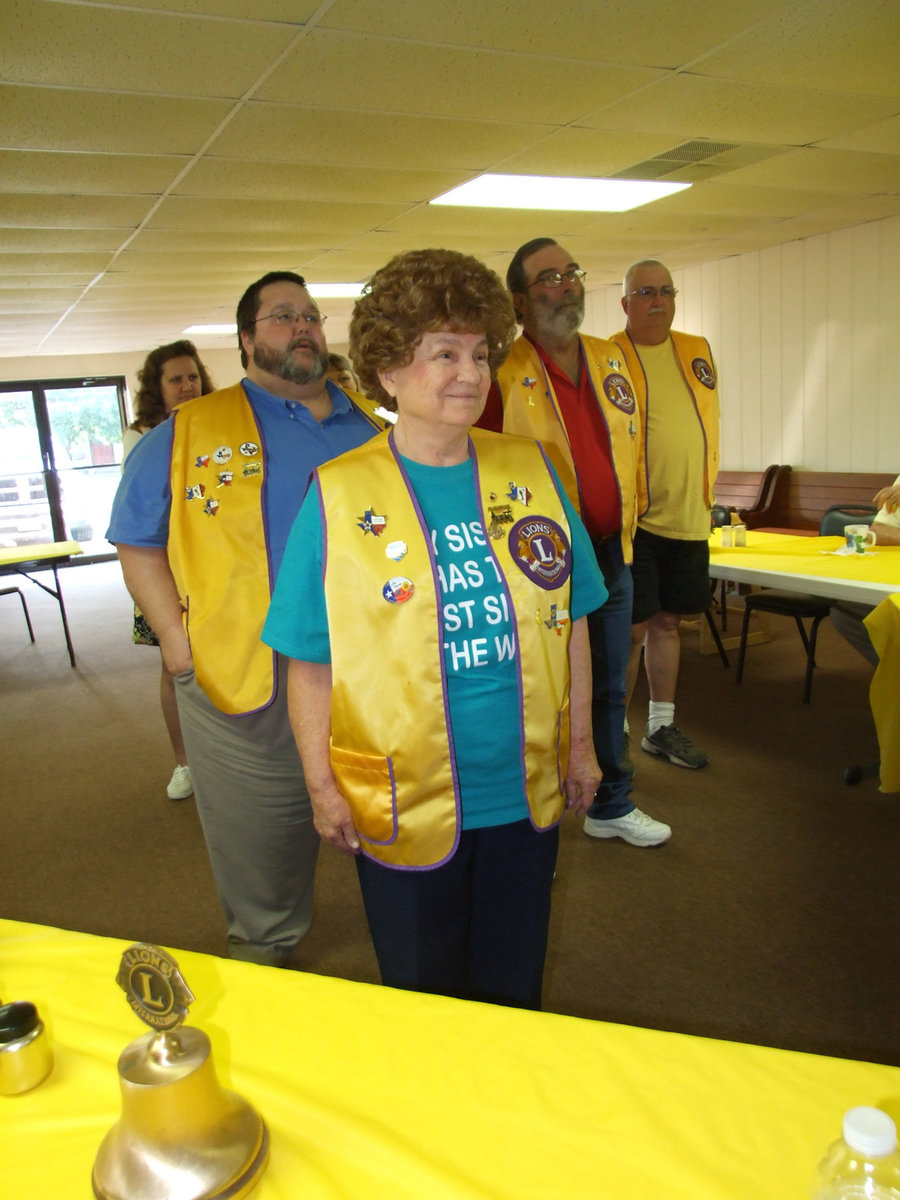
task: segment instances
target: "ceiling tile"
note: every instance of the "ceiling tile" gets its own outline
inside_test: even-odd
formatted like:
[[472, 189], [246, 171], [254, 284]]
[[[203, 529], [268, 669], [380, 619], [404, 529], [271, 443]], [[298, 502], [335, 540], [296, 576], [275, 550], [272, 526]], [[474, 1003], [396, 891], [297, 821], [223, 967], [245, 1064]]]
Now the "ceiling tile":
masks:
[[364, 112], [337, 112], [253, 102], [247, 105], [221, 133], [212, 149], [216, 156], [273, 161], [318, 161], [328, 165], [376, 166], [380, 168], [481, 171], [499, 158], [516, 152], [547, 131], [540, 126], [498, 121], [467, 121], [404, 115], [387, 115]]
[[2, 173], [0, 177], [0, 192], [61, 193], [69, 195], [102, 194], [161, 194], [190, 160], [187, 156], [125, 155], [6, 150], [2, 156]]
[[[288, 230], [302, 224], [304, 236], [314, 236], [315, 231], [324, 231], [326, 243], [394, 219], [404, 210], [402, 206], [371, 203], [305, 203], [301, 209], [281, 201], [221, 200], [215, 206], [215, 223], [218, 230], [239, 232], [250, 224], [256, 229]], [[169, 197], [159, 208], [148, 223], [149, 228], [161, 229], [202, 230], [210, 224], [210, 205], [205, 199], [189, 197]]]
[[521, 152], [507, 157], [499, 169], [507, 173], [597, 177], [605, 177], [619, 172], [636, 163], [665, 151], [673, 145], [673, 135], [638, 131], [614, 131], [579, 127], [563, 128], [553, 131]]
[[822, 148], [851, 150], [878, 153], [900, 155], [900, 114], [868, 126], [857, 128], [849, 132], [819, 141], [817, 145]]
[[196, 153], [226, 117], [232, 106], [230, 102], [218, 100], [181, 100], [168, 98], [40, 87], [0, 85], [0, 145], [5, 149], [71, 150], [98, 153], [188, 155]]
[[789, 81], [792, 87], [845, 94], [854, 93], [897, 98], [900, 67], [900, 24], [896, 0], [854, 0], [849, 7], [846, 0], [810, 0], [763, 20], [725, 46], [695, 62], [692, 69], [702, 75], [775, 85]]
[[331, 201], [336, 197], [347, 199], [362, 197], [368, 202], [406, 205], [425, 201], [467, 180], [470, 173], [462, 171], [399, 170], [371, 167], [348, 167], [315, 163], [254, 163], [251, 170], [241, 161], [206, 156], [193, 167], [178, 184], [172, 194], [237, 199], [296, 201]]
[[603, 5], [581, 2], [549, 6], [545, 0], [493, 0], [489, 3], [409, 3], [405, 0], [338, 0], [321, 19], [322, 27], [382, 35], [389, 30], [404, 38], [424, 42], [510, 51], [566, 59], [673, 68], [730, 38], [767, 15], [785, 8], [784, 0], [754, 0], [752, 6], [724, 3], [720, 0], [680, 0], [675, 19], [670, 0], [645, 0], [638, 6], [631, 0], [604, 0]]
[[[156, 12], [190, 13], [198, 15], [239, 20], [245, 24], [251, 22], [278, 22], [295, 25], [305, 25], [321, 5], [321, 0], [252, 0], [252, 6], [245, 0], [103, 0], [104, 7], [118, 7]], [[93, 4], [96, 0], [74, 0], [74, 2]]]
[[754, 186], [794, 187], [829, 192], [864, 193], [900, 193], [900, 160], [894, 156], [813, 147], [797, 149], [775, 158], [729, 173], [728, 182], [737, 186], [748, 184]]
[[0, 226], [68, 228], [120, 228], [124, 235], [139, 223], [147, 211], [150, 198], [142, 197], [95, 196], [87, 197], [50, 195], [46, 194], [31, 195], [14, 193], [0, 194]]
[[[490, 113], [511, 113], [517, 121], [550, 124], [566, 123], [602, 104], [660, 77], [661, 72], [651, 69], [582, 63], [576, 68], [554, 70], [540, 57], [416, 43], [393, 38], [341, 34], [319, 29], [298, 44], [256, 94], [256, 99], [312, 106], [387, 113], [412, 112], [424, 116], [442, 116], [475, 121]], [[550, 71], [553, 86], [536, 86]]]
[[240, 97], [298, 33], [295, 28], [270, 24], [210, 20], [184, 15], [109, 9], [102, 5], [5, 0], [12, 8], [3, 23], [3, 36], [0, 40], [0, 76], [5, 82], [81, 88], [86, 85], [93, 91], [116, 90], [185, 97], [204, 96]]
[[847, 96], [775, 86], [758, 87], [682, 73], [645, 88], [640, 94], [624, 99], [582, 119], [579, 124], [593, 128], [665, 131], [677, 137], [794, 144], [807, 144], [884, 118], [896, 111], [896, 103], [884, 98], [863, 95]]

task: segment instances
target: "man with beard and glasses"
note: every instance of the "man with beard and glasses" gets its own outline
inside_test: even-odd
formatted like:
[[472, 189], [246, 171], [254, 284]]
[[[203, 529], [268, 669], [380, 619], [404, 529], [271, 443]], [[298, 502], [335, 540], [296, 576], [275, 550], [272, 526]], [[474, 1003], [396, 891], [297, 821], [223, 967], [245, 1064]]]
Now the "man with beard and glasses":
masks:
[[384, 427], [362, 396], [350, 397], [327, 378], [328, 356], [322, 317], [301, 276], [287, 271], [270, 272], [247, 289], [237, 308], [238, 341], [246, 377], [239, 383], [180, 405], [172, 418], [144, 435], [127, 460], [106, 537], [117, 546], [126, 585], [157, 634], [166, 668], [174, 674], [178, 708], [193, 777], [196, 801], [226, 922], [231, 957], [283, 966], [310, 925], [318, 841], [304, 777], [287, 716], [284, 663], [259, 638], [288, 535], [315, 467], [359, 445]]
[[[636, 517], [636, 488], [640, 427], [634, 389], [621, 350], [611, 342], [578, 333], [584, 317], [584, 270], [551, 238], [538, 238], [522, 246], [514, 255], [507, 273], [507, 285], [523, 330], [499, 372], [479, 424], [491, 429], [536, 438], [542, 445], [588, 530], [609, 595], [607, 603], [587, 616], [591, 647], [593, 739], [603, 778], [584, 823], [584, 832], [597, 839], [618, 838], [638, 847], [656, 846], [670, 839], [672, 829], [638, 809], [631, 798], [631, 772], [624, 748], [625, 693], [632, 610], [632, 538]], [[527, 493], [528, 480], [510, 481], [510, 494]], [[505, 496], [497, 496], [498, 520], [502, 521]]]

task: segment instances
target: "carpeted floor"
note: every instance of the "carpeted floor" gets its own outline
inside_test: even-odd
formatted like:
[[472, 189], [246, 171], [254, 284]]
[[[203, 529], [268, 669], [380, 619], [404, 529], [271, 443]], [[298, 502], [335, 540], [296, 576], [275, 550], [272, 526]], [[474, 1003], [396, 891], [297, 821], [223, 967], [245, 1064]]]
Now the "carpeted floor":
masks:
[[[844, 766], [876, 757], [867, 697], [869, 667], [826, 626], [823, 630], [811, 705], [801, 704], [803, 654], [793, 623], [772, 619], [772, 641], [751, 648], [740, 688], [715, 655], [701, 655], [696, 632], [684, 631], [677, 723], [710, 754], [710, 767], [696, 772], [674, 767], [637, 750], [637, 804], [674, 826], [671, 843], [651, 850], [585, 838], [575, 818], [564, 822], [544, 1004], [555, 1012], [900, 1065], [898, 994], [900, 795], [882, 795], [872, 779], [850, 789], [841, 783]], [[0, 742], [3, 764], [0, 809], [0, 915], [212, 954], [224, 952], [222, 923], [193, 802], [172, 803], [164, 795], [172, 764], [158, 703], [158, 651], [130, 643], [131, 607], [115, 562], [69, 569], [61, 574], [79, 666], [70, 668], [54, 601], [23, 583], [38, 639], [30, 644], [17, 596], [0, 597]], [[319, 861], [316, 920], [295, 961], [300, 969], [366, 981], [378, 981], [351, 862], [327, 848]], [[642, 683], [631, 716], [637, 734], [647, 705]]]

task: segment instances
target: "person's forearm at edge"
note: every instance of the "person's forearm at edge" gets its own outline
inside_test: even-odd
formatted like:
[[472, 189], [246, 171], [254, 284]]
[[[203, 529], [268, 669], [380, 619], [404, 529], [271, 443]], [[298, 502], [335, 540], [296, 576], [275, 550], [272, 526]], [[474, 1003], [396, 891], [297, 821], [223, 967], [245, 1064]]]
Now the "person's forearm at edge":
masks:
[[183, 609], [169, 564], [166, 549], [159, 547], [149, 547], [118, 544], [117, 550], [127, 588], [159, 640], [163, 661], [170, 674], [177, 675], [193, 666], [189, 642], [183, 624]]
[[586, 617], [581, 617], [572, 624], [568, 651], [570, 675], [570, 755], [565, 784], [567, 807], [582, 815], [587, 811], [593, 801], [596, 790], [602, 779], [602, 773], [597, 762], [592, 733], [592, 678], [589, 637]]
[[332, 672], [330, 664], [308, 662], [290, 659], [288, 675], [288, 708], [291, 726], [303, 766], [305, 779], [313, 809], [315, 827], [321, 837], [343, 853], [353, 855], [359, 852], [359, 840], [354, 827], [349, 805], [339, 790], [332, 770], [330, 756]]
[[871, 527], [876, 536], [878, 546], [895, 546], [900, 545], [900, 528], [883, 523], [875, 522]]

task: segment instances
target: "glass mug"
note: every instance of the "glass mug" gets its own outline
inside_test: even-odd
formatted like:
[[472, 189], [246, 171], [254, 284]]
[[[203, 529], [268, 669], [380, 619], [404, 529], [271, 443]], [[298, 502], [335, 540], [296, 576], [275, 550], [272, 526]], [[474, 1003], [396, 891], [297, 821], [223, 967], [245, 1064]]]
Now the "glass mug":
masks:
[[865, 554], [868, 547], [876, 544], [876, 534], [868, 525], [847, 525], [844, 530], [846, 543], [848, 549], [858, 554]]

